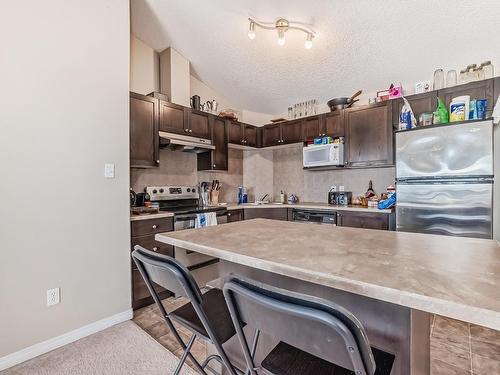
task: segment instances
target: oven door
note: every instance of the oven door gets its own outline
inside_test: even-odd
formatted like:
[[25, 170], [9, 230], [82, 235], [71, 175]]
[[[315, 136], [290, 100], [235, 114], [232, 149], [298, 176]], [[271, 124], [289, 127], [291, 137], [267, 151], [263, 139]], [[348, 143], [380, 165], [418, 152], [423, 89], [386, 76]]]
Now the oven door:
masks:
[[[216, 258], [181, 248], [175, 246], [175, 258], [179, 260], [182, 264], [191, 269], [201, 265], [212, 260], [216, 259]], [[184, 215], [176, 215], [174, 219], [174, 231], [182, 230], [191, 229], [195, 228], [196, 215], [190, 214]], [[217, 212], [217, 222], [219, 225], [222, 224], [227, 223], [227, 214], [226, 210], [221, 212]]]

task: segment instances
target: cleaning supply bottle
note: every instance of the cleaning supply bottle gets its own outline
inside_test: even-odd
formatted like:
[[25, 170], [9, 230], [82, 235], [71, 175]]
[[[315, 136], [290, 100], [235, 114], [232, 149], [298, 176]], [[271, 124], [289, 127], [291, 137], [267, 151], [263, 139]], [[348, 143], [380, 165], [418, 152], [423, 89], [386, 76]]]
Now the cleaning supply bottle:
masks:
[[280, 192], [280, 203], [283, 203], [283, 205], [286, 201], [285, 194], [282, 189]]
[[435, 111], [433, 113], [433, 124], [441, 124], [448, 123], [449, 121], [449, 116], [448, 111], [443, 101], [439, 98], [437, 98], [437, 107]]

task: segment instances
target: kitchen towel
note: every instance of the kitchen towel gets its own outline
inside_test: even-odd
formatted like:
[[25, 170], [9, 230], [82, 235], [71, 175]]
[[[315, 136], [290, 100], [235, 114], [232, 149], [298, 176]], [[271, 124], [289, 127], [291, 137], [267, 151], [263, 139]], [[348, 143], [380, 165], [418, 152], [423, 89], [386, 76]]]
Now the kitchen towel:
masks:
[[207, 213], [200, 213], [196, 215], [197, 217], [196, 216], [195, 228], [200, 228], [209, 226], [213, 226], [217, 225], [217, 220], [216, 213], [214, 212], [209, 212]]

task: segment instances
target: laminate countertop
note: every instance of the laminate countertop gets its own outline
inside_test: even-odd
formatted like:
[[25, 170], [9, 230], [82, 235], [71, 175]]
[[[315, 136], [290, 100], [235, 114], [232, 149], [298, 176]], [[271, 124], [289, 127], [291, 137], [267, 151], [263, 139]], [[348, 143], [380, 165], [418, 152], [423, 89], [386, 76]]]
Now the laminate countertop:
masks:
[[263, 219], [252, 219], [218, 226], [157, 234], [156, 240], [239, 264], [338, 289], [384, 301], [500, 330], [500, 244], [493, 240], [454, 237], [331, 226], [307, 225], [302, 223]]
[[175, 213], [169, 212], [159, 211], [161, 212], [155, 213], [135, 214], [131, 214], [130, 217], [130, 221], [135, 221], [144, 220], [155, 219], [173, 217]]
[[244, 209], [257, 208], [289, 208], [312, 209], [320, 210], [343, 211], [349, 211], [364, 212], [384, 214], [388, 214], [393, 212], [393, 209], [387, 209], [369, 208], [358, 205], [350, 205], [346, 206], [336, 205], [330, 205], [326, 203], [300, 202], [302, 203], [290, 204], [271, 203], [267, 204], [254, 204], [250, 203], [242, 204], [229, 204], [226, 206], [228, 210]]
[[[376, 208], [368, 208], [360, 206], [355, 206], [351, 205], [347, 206], [339, 206], [329, 205], [326, 203], [311, 203], [303, 202], [305, 203], [291, 204], [281, 204], [277, 203], [263, 204], [258, 204], [260, 205], [250, 203], [246, 204], [240, 204], [240, 205], [233, 203], [218, 205], [221, 207], [225, 207], [229, 210], [257, 208], [290, 208], [313, 209], [337, 211], [349, 211], [364, 212], [384, 214], [388, 214], [393, 212], [393, 209], [385, 209], [381, 210]], [[153, 214], [130, 214], [130, 221], [146, 220], [151, 219], [155, 219], [167, 217], [173, 217], [175, 213], [163, 211]]]

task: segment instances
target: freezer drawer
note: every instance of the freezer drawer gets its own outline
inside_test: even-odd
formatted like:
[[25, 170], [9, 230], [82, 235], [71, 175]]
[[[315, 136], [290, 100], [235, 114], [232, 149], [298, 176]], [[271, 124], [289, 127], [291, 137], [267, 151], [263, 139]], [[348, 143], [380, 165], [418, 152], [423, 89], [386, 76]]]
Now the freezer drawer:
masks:
[[456, 176], [493, 176], [493, 128], [492, 121], [478, 122], [420, 129], [413, 131], [400, 132], [396, 134], [396, 175], [398, 179], [405, 178], [441, 177]]
[[413, 183], [411, 184], [398, 184], [397, 193], [396, 223], [397, 231], [416, 232], [465, 237], [492, 238], [492, 201], [493, 183], [453, 183], [437, 184]]

